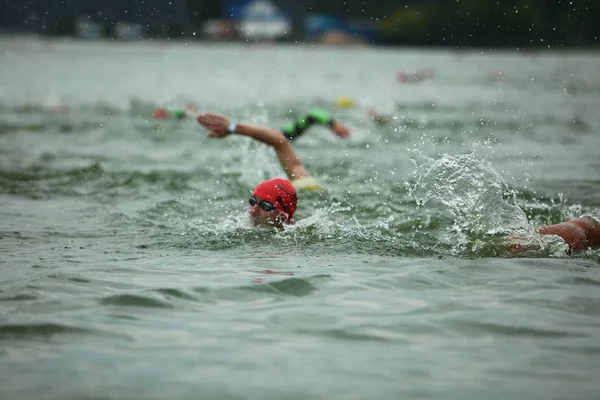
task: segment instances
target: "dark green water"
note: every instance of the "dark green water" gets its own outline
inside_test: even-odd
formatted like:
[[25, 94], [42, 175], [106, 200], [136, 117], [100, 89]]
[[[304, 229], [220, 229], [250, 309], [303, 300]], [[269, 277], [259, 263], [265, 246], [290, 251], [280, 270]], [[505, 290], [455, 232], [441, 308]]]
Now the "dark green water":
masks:
[[[584, 215], [600, 216], [600, 75], [598, 54], [567, 52], [531, 54], [482, 51], [459, 52], [376, 49], [178, 44], [124, 44], [2, 39], [0, 51], [0, 399], [392, 399], [596, 399], [600, 390], [600, 251], [594, 250], [569, 258], [563, 244], [549, 237], [541, 241], [540, 250], [517, 257], [504, 253], [502, 235]], [[248, 122], [280, 127], [307, 108], [324, 107], [352, 128], [352, 138], [342, 142], [324, 128], [314, 128], [293, 144], [309, 170], [328, 189], [320, 193], [301, 193], [296, 225], [280, 233], [251, 228], [246, 220], [247, 195], [260, 180], [284, 175], [271, 150], [240, 136], [213, 140], [193, 121], [151, 120], [152, 109], [159, 104], [180, 105], [186, 102]], [[435, 68], [435, 78], [417, 83], [396, 82], [396, 72]], [[380, 127], [366, 116], [369, 106], [389, 115], [390, 123]], [[352, 96], [357, 107], [334, 109], [340, 96]]]

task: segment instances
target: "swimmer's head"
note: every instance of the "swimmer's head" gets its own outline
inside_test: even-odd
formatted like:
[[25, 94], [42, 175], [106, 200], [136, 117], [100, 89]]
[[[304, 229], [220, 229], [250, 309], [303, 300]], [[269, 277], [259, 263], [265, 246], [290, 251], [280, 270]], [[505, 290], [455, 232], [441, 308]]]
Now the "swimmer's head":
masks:
[[297, 207], [298, 198], [295, 189], [289, 180], [276, 178], [260, 183], [254, 190], [249, 200], [249, 212], [251, 221], [254, 225], [265, 226], [281, 226], [285, 223], [290, 223]]

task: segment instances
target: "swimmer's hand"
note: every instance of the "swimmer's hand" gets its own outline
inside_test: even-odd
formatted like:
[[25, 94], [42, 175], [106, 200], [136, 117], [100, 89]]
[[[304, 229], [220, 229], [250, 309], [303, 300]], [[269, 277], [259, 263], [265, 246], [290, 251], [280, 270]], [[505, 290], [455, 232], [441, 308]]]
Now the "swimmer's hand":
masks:
[[536, 237], [539, 241], [539, 235], [536, 233], [522, 233], [520, 234], [514, 234], [507, 236], [504, 240], [504, 245], [505, 250], [509, 253], [514, 254], [522, 253], [530, 251], [541, 250], [540, 244], [536, 241]]
[[350, 131], [348, 127], [343, 124], [339, 122], [334, 122], [334, 123], [331, 127], [332, 131], [339, 137], [342, 138], [346, 138], [350, 135]]
[[208, 136], [212, 138], [222, 138], [228, 136], [230, 133], [228, 129], [230, 122], [229, 118], [218, 114], [212, 113], [203, 113], [198, 115], [196, 119], [198, 123], [210, 131]]

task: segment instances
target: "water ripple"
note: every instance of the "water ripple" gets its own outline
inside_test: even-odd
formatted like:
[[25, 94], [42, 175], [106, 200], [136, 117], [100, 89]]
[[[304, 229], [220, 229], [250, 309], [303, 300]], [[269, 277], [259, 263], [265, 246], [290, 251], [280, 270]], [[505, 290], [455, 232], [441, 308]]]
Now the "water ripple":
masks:
[[48, 338], [56, 335], [65, 334], [98, 334], [99, 332], [93, 329], [85, 328], [57, 323], [29, 323], [25, 324], [8, 324], [0, 325], [0, 338], [7, 340], [16, 339]]
[[572, 331], [553, 329], [547, 329], [534, 327], [510, 325], [488, 322], [482, 322], [462, 320], [454, 320], [451, 324], [457, 327], [464, 332], [470, 334], [488, 334], [514, 337], [560, 338], [563, 339], [569, 338], [586, 337], [591, 337], [586, 333]]
[[106, 305], [112, 305], [130, 307], [162, 308], [168, 309], [173, 307], [173, 305], [165, 300], [137, 294], [121, 294], [117, 295], [113, 295], [105, 297], [100, 299], [100, 303]]

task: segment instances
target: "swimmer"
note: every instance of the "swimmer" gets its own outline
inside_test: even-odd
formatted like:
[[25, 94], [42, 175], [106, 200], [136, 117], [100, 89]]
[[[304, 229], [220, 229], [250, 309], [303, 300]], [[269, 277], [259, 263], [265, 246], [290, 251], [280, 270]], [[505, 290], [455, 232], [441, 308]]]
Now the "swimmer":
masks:
[[[372, 108], [367, 107], [365, 110], [368, 117], [372, 119], [375, 124], [380, 125], [385, 125], [389, 123], [392, 118], [391, 115], [384, 114]], [[365, 108], [361, 106], [356, 104], [352, 98], [348, 96], [342, 96], [336, 100], [335, 105], [336, 108], [355, 108], [353, 107]]]
[[279, 130], [267, 127], [237, 122], [222, 115], [211, 113], [202, 113], [197, 118], [197, 122], [210, 131], [208, 136], [212, 138], [223, 138], [233, 134], [250, 137], [274, 148], [277, 157], [288, 178], [289, 179], [273, 179], [260, 183], [254, 190], [249, 200], [249, 213], [252, 224], [256, 226], [271, 226], [277, 228], [281, 228], [285, 225], [293, 223], [293, 217], [298, 203], [297, 188], [305, 188], [305, 182], [312, 181], [303, 164], [293, 149], [289, 139]]
[[180, 120], [194, 118], [197, 110], [196, 106], [192, 104], [189, 104], [182, 108], [174, 107], [165, 108], [167, 107], [160, 107], [155, 109], [152, 114], [152, 117], [156, 119], [176, 119]]
[[257, 185], [249, 199], [249, 206], [248, 211], [251, 223], [255, 226], [273, 227], [278, 229], [282, 229], [284, 225], [294, 224], [293, 217], [297, 207], [298, 201], [298, 196], [294, 187], [290, 181], [285, 179], [276, 178], [264, 181]]
[[[241, 129], [246, 133], [240, 133], [254, 138], [275, 148], [282, 166], [286, 171], [295, 188], [310, 191], [320, 190], [321, 186], [318, 182], [307, 174], [298, 158], [291, 148], [286, 146], [278, 142], [282, 137], [291, 143], [303, 134], [308, 128], [314, 124], [318, 124], [327, 125], [333, 132], [337, 136], [344, 139], [350, 135], [350, 131], [345, 125], [338, 121], [333, 120], [327, 113], [317, 110], [313, 110], [304, 116], [299, 118], [294, 122], [279, 130], [252, 125], [243, 124], [244, 128]], [[225, 117], [216, 115], [208, 112], [208, 114], [202, 114], [196, 118], [199, 123], [210, 129], [203, 121], [207, 121], [207, 115], [213, 116], [208, 118], [212, 121], [224, 119], [230, 121]], [[282, 161], [282, 157], [288, 157], [289, 153], [280, 157], [280, 150], [287, 152], [290, 149], [294, 159], [287, 162]], [[294, 170], [299, 164], [302, 170]], [[220, 137], [222, 136], [208, 135], [211, 137]], [[291, 172], [293, 177], [289, 176]]]
[[[321, 110], [312, 110], [307, 113], [299, 117], [293, 122], [283, 127], [281, 131], [289, 141], [293, 141], [305, 133], [307, 129], [316, 124], [326, 126], [339, 138], [347, 138], [350, 134], [349, 128], [340, 122], [334, 119], [327, 113]], [[184, 108], [167, 108], [161, 107], [154, 110], [152, 116], [156, 119], [192, 119], [197, 117], [197, 110], [195, 105], [188, 105]]]
[[311, 125], [318, 124], [328, 126], [334, 134], [341, 138], [347, 138], [350, 134], [350, 130], [342, 123], [333, 119], [329, 114], [321, 110], [310, 110], [307, 114], [297, 118], [294, 122], [287, 125], [283, 128], [281, 130], [284, 135], [290, 142], [300, 137]]
[[367, 112], [368, 115], [373, 121], [375, 123], [378, 125], [386, 125], [391, 119], [392, 118], [388, 115], [379, 113], [379, 112], [373, 109], [368, 109]]
[[423, 68], [414, 72], [398, 71], [396, 75], [396, 79], [400, 82], [407, 83], [412, 83], [421, 82], [425, 80], [432, 79], [436, 76], [436, 72], [434, 68]]

